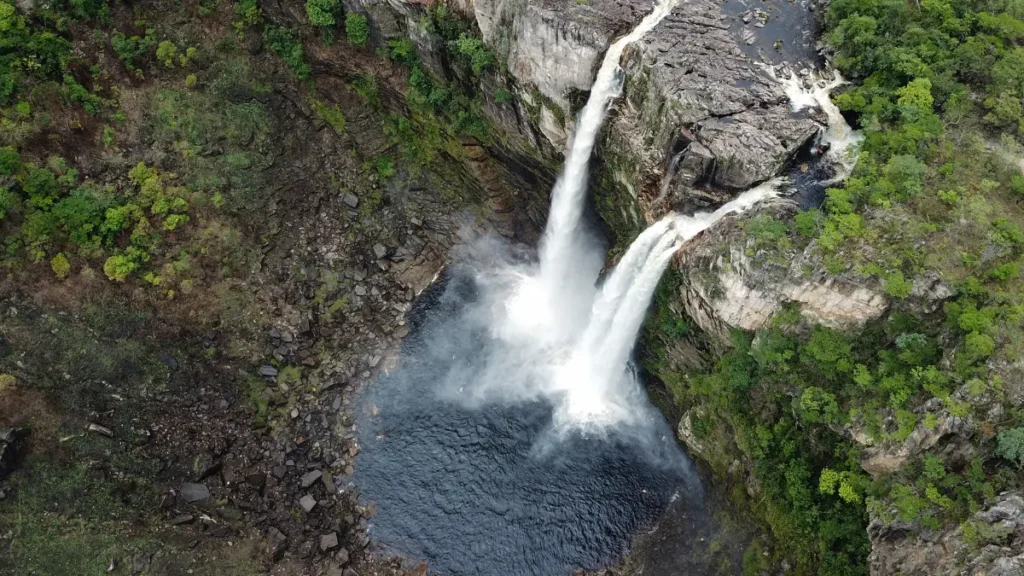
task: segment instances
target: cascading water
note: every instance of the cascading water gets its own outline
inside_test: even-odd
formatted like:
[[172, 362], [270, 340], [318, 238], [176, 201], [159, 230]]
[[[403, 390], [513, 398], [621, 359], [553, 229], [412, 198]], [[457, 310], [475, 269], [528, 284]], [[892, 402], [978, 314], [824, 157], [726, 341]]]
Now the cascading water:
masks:
[[653, 10], [627, 35], [616, 41], [608, 48], [591, 90], [590, 96], [580, 115], [571, 145], [568, 151], [562, 173], [556, 183], [552, 193], [552, 202], [544, 236], [540, 245], [541, 273], [554, 275], [565, 268], [566, 263], [573, 258], [572, 247], [582, 214], [588, 179], [589, 162], [597, 136], [603, 123], [609, 104], [621, 94], [623, 79], [619, 61], [625, 48], [654, 28], [676, 6], [677, 0], [660, 0]]
[[780, 76], [774, 68], [768, 67], [767, 71], [775, 79], [780, 82], [794, 112], [807, 108], [817, 106], [827, 115], [828, 123], [820, 137], [819, 142], [828, 148], [828, 159], [837, 170], [831, 182], [841, 181], [852, 172], [857, 160], [856, 146], [864, 137], [850, 127], [838, 108], [832, 101], [830, 96], [830, 92], [846, 82], [838, 72], [833, 72], [833, 79], [824, 79], [813, 73], [804, 81], [796, 74], [786, 71]]
[[657, 282], [679, 248], [729, 213], [740, 212], [774, 193], [780, 183], [772, 181], [747, 192], [713, 212], [682, 216], [671, 214], [642, 232], [597, 288], [604, 253], [582, 225], [589, 159], [609, 104], [623, 89], [619, 59], [626, 46], [642, 36], [671, 11], [677, 0], [662, 0], [632, 32], [609, 47], [567, 153], [565, 167], [552, 192], [552, 206], [536, 264], [507, 257], [503, 245], [483, 243], [418, 300], [409, 317], [410, 330], [397, 371], [381, 374], [365, 396], [367, 409], [358, 426], [361, 448], [355, 476], [363, 498], [378, 505], [369, 529], [374, 540], [403, 555], [429, 561], [430, 570], [447, 576], [565, 574], [577, 568], [597, 568], [622, 555], [637, 532], [649, 527], [670, 502], [690, 521], [684, 540], [701, 547], [709, 521], [698, 479], [663, 417], [654, 410], [630, 368], [629, 359]]
[[628, 361], [658, 282], [675, 252], [684, 244], [727, 215], [744, 211], [760, 201], [775, 195], [781, 182], [773, 180], [752, 189], [714, 211], [685, 216], [670, 214], [644, 231], [631, 245], [602, 287], [594, 303], [590, 322], [576, 346], [568, 363], [561, 368], [555, 380], [566, 392], [558, 413], [565, 422], [606, 424], [627, 421], [636, 414], [634, 393], [636, 388], [627, 369]]
[[539, 273], [531, 278], [508, 303], [509, 315], [516, 322], [528, 317], [534, 321], [533, 325], [519, 326], [519, 330], [536, 335], [537, 330], [543, 330], [547, 342], [560, 342], [571, 337], [589, 312], [588, 299], [578, 297], [591, 289], [603, 262], [603, 256], [580, 230], [588, 182], [589, 162], [610, 103], [621, 94], [623, 83], [622, 71], [619, 64], [621, 56], [626, 47], [646, 34], [671, 12], [678, 0], [660, 0], [653, 10], [628, 34], [614, 42], [607, 50], [585, 106], [580, 113], [572, 141], [567, 151], [563, 169], [552, 191], [551, 205], [545, 231], [539, 246]]

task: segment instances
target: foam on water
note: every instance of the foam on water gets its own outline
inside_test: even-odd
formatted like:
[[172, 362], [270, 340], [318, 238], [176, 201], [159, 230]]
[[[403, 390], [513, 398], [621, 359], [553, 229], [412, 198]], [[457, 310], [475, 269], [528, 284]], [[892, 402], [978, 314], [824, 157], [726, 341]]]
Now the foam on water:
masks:
[[626, 47], [639, 39], [656, 26], [677, 4], [678, 0], [660, 0], [630, 33], [614, 42], [606, 52], [586, 104], [580, 114], [572, 140], [567, 150], [563, 169], [552, 191], [552, 200], [545, 231], [539, 246], [539, 273], [509, 302], [510, 316], [517, 316], [521, 325], [524, 316], [535, 322], [532, 332], [543, 332], [546, 341], [555, 342], [570, 338], [589, 312], [589, 299], [579, 297], [591, 287], [603, 264], [603, 255], [596, 242], [580, 229], [588, 183], [589, 161], [609, 106], [622, 92], [623, 74], [619, 64], [621, 56]]
[[794, 112], [810, 107], [817, 106], [827, 115], [828, 123], [818, 142], [828, 147], [827, 157], [837, 168], [833, 181], [841, 181], [852, 172], [857, 160], [857, 147], [864, 137], [852, 129], [830, 97], [831, 91], [846, 82], [838, 72], [833, 72], [833, 79], [826, 79], [814, 72], [805, 80], [788, 70], [779, 73], [773, 68], [767, 67], [769, 74], [775, 79], [780, 82]]

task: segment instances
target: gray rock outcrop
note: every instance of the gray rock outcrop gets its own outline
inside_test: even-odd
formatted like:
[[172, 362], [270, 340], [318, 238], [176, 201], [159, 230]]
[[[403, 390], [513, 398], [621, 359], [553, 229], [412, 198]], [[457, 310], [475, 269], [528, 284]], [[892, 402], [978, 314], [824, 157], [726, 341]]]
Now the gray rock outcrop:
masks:
[[[679, 255], [678, 268], [685, 274], [680, 296], [687, 315], [719, 344], [728, 342], [730, 328], [752, 331], [762, 330], [785, 303], [799, 304], [803, 318], [812, 324], [818, 323], [835, 328], [851, 328], [882, 315], [888, 309], [889, 301], [876, 284], [857, 277], [826, 275], [812, 249], [787, 254], [786, 261], [762, 261], [756, 250], [750, 249], [741, 223], [746, 217], [729, 217], [693, 240]], [[787, 200], [778, 200], [774, 212], [779, 218], [793, 207]]]
[[1015, 491], [999, 495], [957, 528], [941, 533], [917, 533], [912, 525], [900, 521], [887, 522], [875, 517], [867, 528], [873, 544], [869, 560], [871, 573], [876, 576], [898, 574], [905, 576], [1019, 576], [1024, 575], [1024, 497]]

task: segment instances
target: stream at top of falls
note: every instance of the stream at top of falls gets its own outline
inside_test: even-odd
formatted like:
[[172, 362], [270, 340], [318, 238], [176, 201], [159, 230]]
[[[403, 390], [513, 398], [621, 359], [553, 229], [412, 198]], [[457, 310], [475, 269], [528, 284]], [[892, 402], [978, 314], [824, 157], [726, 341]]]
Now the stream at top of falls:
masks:
[[[711, 519], [693, 464], [677, 443], [671, 427], [649, 401], [631, 363], [633, 347], [660, 277], [680, 247], [726, 215], [741, 212], [776, 194], [783, 183], [776, 179], [747, 191], [715, 211], [685, 216], [671, 213], [643, 231], [601, 283], [599, 278], [606, 255], [601, 241], [583, 217], [590, 157], [610, 103], [622, 92], [623, 75], [618, 63], [624, 48], [650, 30], [673, 9], [677, 0], [661, 0], [633, 31], [609, 47], [566, 154], [565, 166], [553, 189], [549, 220], [535, 257], [497, 238], [483, 238], [465, 247], [441, 277], [417, 300], [407, 318], [410, 329], [396, 367], [379, 375], [363, 392], [357, 423], [360, 450], [354, 479], [364, 503], [375, 502], [376, 511], [367, 528], [378, 547], [414, 562], [428, 561], [430, 572], [444, 575], [566, 575], [579, 568], [597, 569], [625, 555], [636, 535], [651, 527], [670, 505], [690, 522], [683, 532], [695, 542]], [[822, 140], [832, 144], [832, 156], [840, 158], [843, 133], [825, 131]], [[791, 95], [794, 107], [806, 105], [802, 92]], [[844, 177], [847, 166], [840, 161], [834, 175]]]

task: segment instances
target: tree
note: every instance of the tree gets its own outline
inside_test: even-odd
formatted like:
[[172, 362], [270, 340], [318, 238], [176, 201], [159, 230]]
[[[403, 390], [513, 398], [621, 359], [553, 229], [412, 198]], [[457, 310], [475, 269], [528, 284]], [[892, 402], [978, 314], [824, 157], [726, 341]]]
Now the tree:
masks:
[[906, 85], [896, 91], [898, 98], [897, 102], [901, 110], [901, 114], [909, 120], [913, 121], [932, 111], [934, 99], [931, 93], [932, 84], [928, 78], [916, 78]]
[[1018, 46], [1008, 53], [994, 65], [992, 72], [994, 92], [1007, 91], [1012, 92], [1019, 97], [1024, 95], [1024, 48]]

